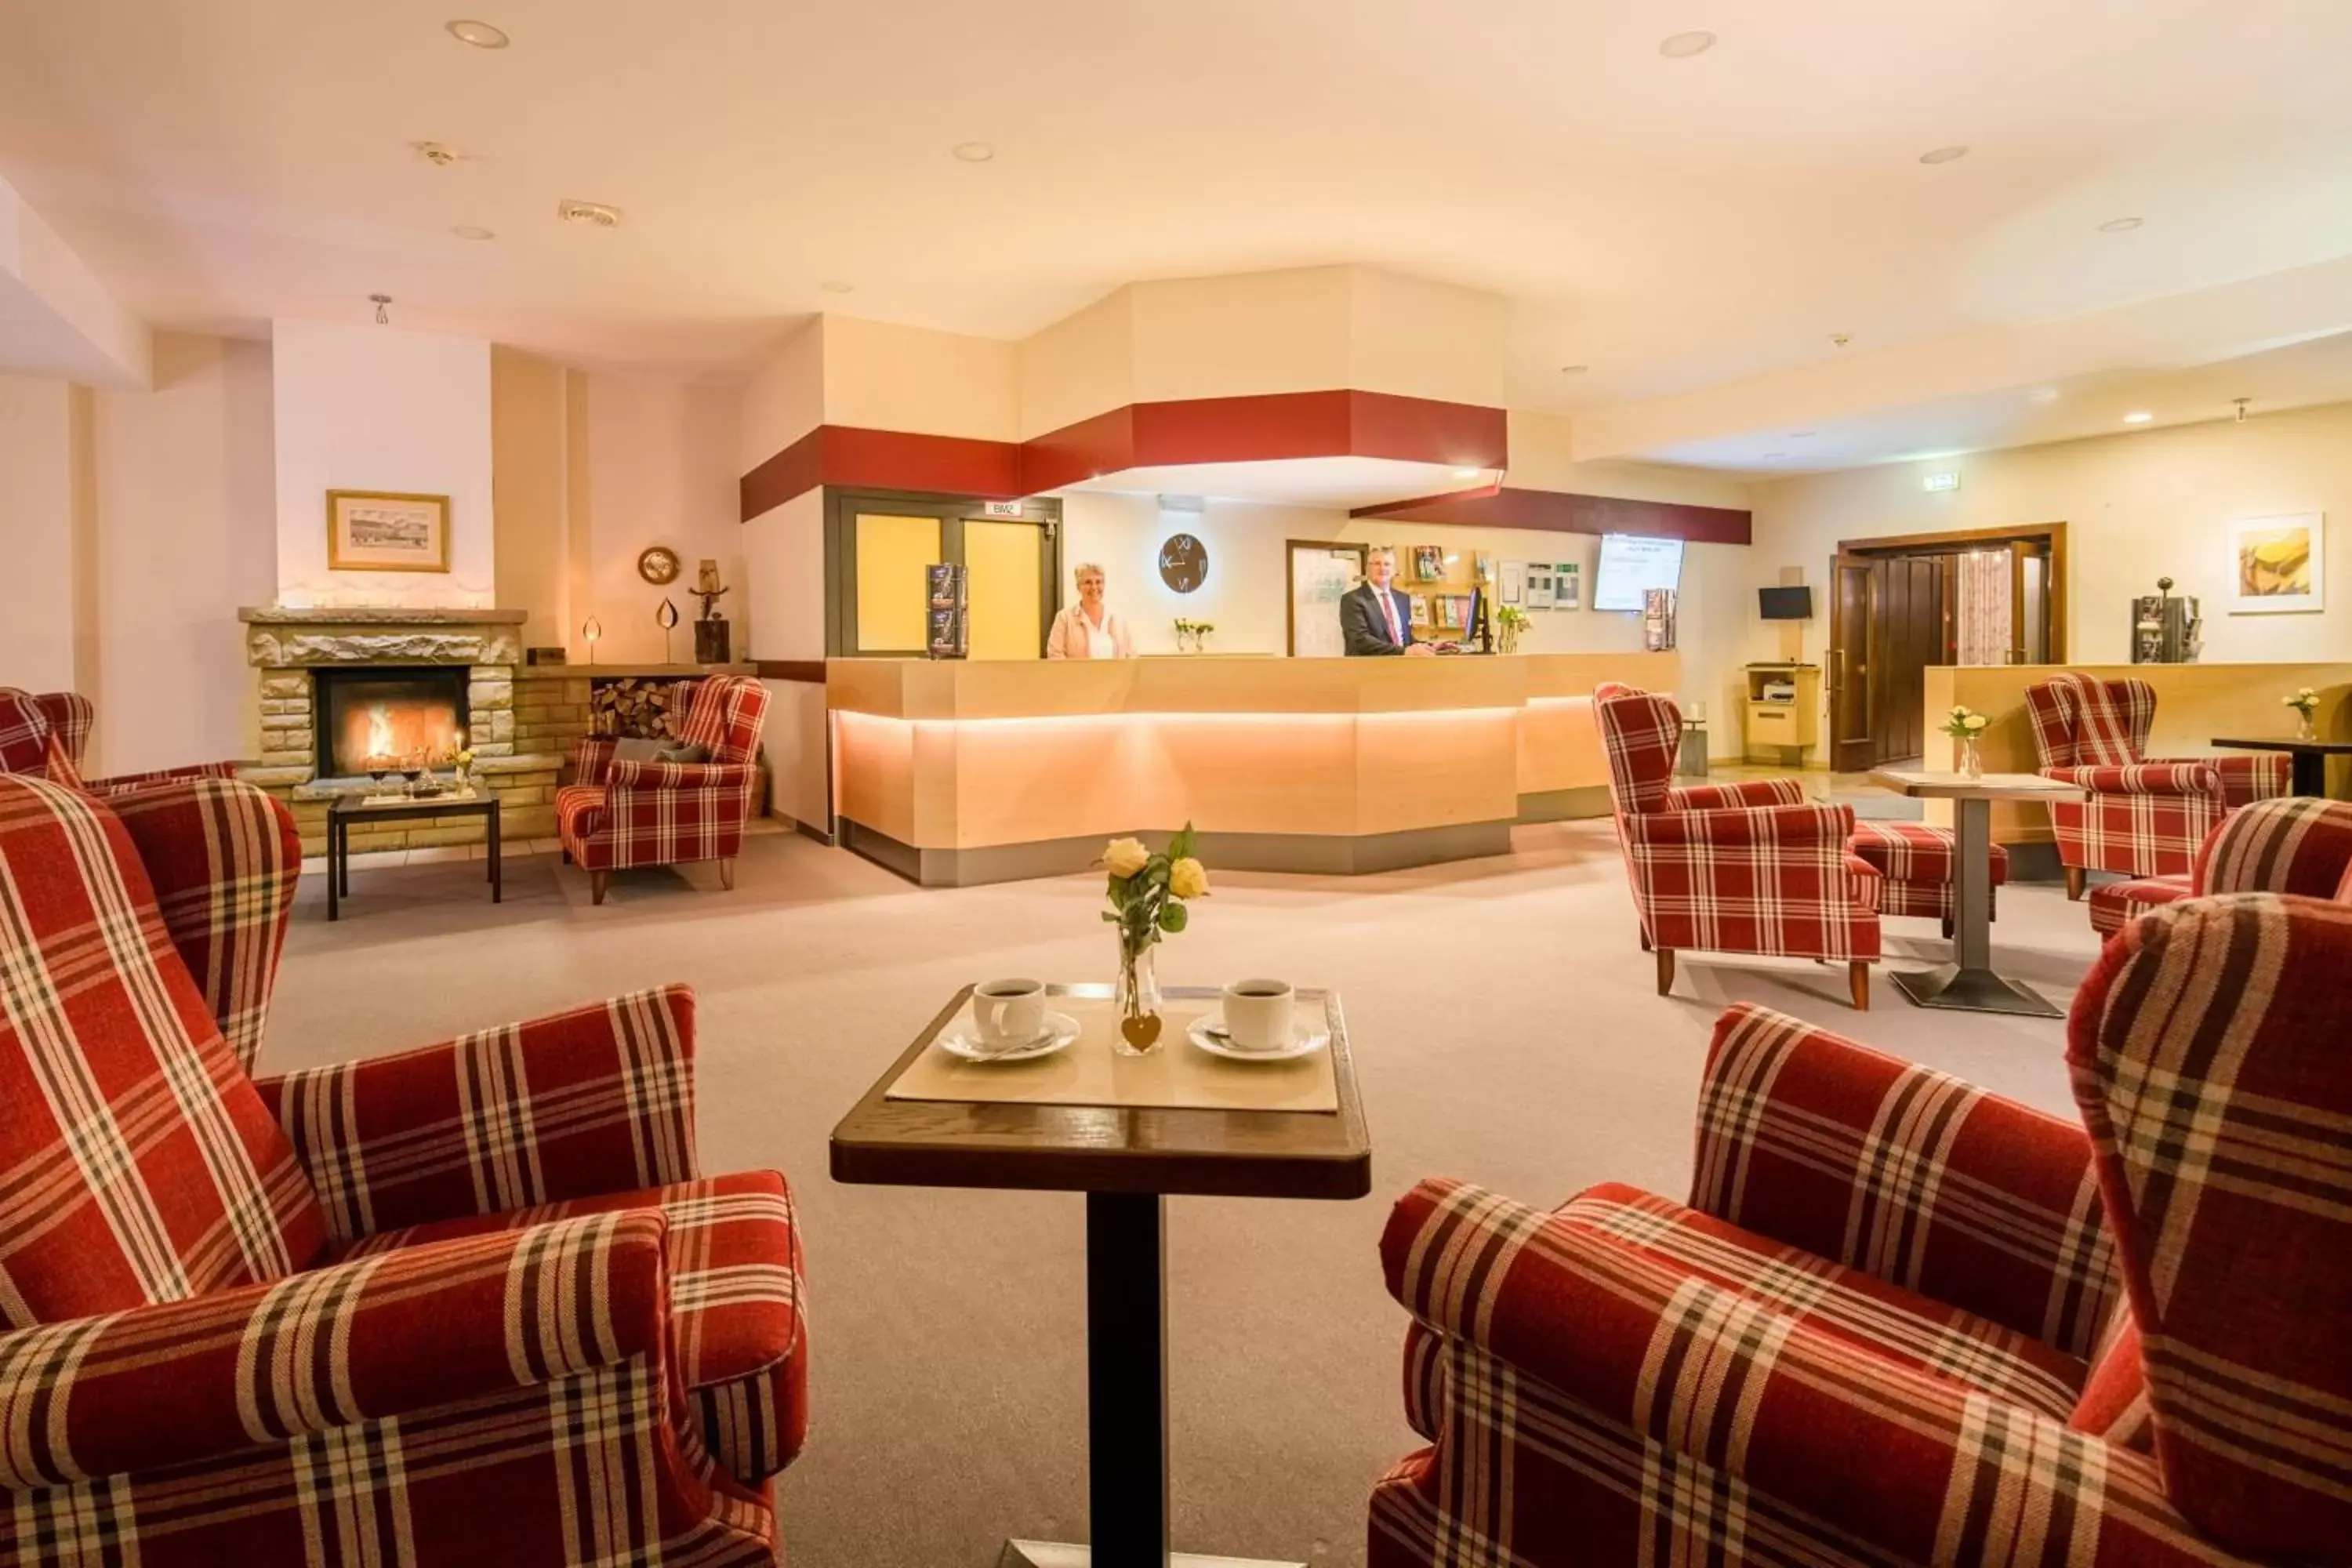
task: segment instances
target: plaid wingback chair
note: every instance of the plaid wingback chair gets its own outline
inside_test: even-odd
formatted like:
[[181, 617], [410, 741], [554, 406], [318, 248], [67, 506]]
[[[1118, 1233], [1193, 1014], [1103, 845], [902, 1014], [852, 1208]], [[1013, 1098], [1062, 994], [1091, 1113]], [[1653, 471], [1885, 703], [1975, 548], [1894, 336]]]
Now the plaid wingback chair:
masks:
[[1847, 848], [1855, 826], [1850, 807], [1809, 802], [1794, 779], [1759, 780], [1723, 785], [1675, 786], [1672, 773], [1683, 723], [1678, 710], [1667, 698], [1608, 682], [1595, 690], [1593, 711], [1611, 769], [1614, 815], [1645, 946], [1655, 953], [1659, 994], [1671, 991], [1678, 950], [1815, 958], [1848, 963], [1853, 1005], [1868, 1008], [1868, 965], [1879, 956], [1878, 872]]
[[16, 688], [0, 687], [0, 773], [26, 773], [47, 778], [102, 797], [121, 795], [159, 784], [191, 778], [233, 778], [235, 765], [226, 762], [209, 763], [93, 780], [82, 779], [80, 772], [94, 723], [94, 707], [87, 699], [70, 691], [36, 695]]
[[2091, 889], [2087, 903], [2091, 924], [2103, 936], [2111, 936], [2150, 910], [2193, 897], [2264, 891], [2322, 898], [2346, 896], [2352, 884], [2352, 803], [2291, 796], [2260, 801], [2230, 814], [2206, 838], [2190, 874], [2129, 879], [2104, 883]]
[[[2314, 978], [2352, 968], [2352, 909], [2269, 899], [2193, 902], [2172, 935], [2154, 917], [2110, 952], [2074, 1010], [2077, 1088], [2095, 1132], [1751, 1005], [1723, 1015], [1704, 1074], [1690, 1202], [1603, 1184], [1549, 1214], [1454, 1180], [1424, 1181], [1397, 1205], [1381, 1245], [1388, 1288], [1412, 1316], [1403, 1359], [1406, 1417], [1428, 1443], [1375, 1486], [1369, 1514], [1370, 1568], [1710, 1563], [1775, 1568], [2000, 1563], [2003, 1568], [2251, 1564], [2273, 1550], [2352, 1561], [2344, 1412], [2352, 1405], [2352, 1295], [2343, 1275], [2352, 1165], [2315, 1157], [2301, 1185], [2285, 1173], [2300, 1150], [2338, 1152], [2352, 1112], [2344, 990]], [[2282, 1521], [2269, 1534], [2242, 1529], [2231, 1506], [2266, 1491]], [[2294, 1247], [2265, 1247], [2259, 1215], [2292, 1210]], [[2198, 1133], [2210, 1121], [2226, 1134], [2210, 1163]], [[2261, 977], [2247, 993], [2210, 984], [2216, 973]], [[2232, 1033], [2228, 1012], [2252, 1002], [2252, 1028]]]
[[675, 734], [676, 744], [703, 744], [710, 754], [702, 763], [615, 760], [613, 737], [583, 737], [575, 754], [575, 782], [558, 790], [555, 805], [559, 838], [567, 858], [590, 872], [593, 902], [604, 903], [611, 870], [706, 860], [719, 860], [723, 887], [732, 889], [734, 866], [756, 792], [760, 739], [770, 698], [763, 685], [753, 677], [717, 676], [680, 684], [671, 710], [686, 713]]
[[[156, 807], [141, 833], [102, 802], [43, 779], [0, 777], [0, 1562], [170, 1567], [232, 1563], [772, 1563], [778, 1543], [770, 1479], [797, 1450], [805, 1415], [798, 1245], [787, 1189], [772, 1172], [701, 1179], [693, 1141], [691, 994], [655, 990], [397, 1056], [254, 1081], [230, 1050], [160, 908], [149, 849], [169, 821]], [[183, 781], [227, 842], [260, 847], [266, 865], [299, 854], [289, 817], [257, 788], [221, 781]], [[282, 927], [293, 886], [228, 864], [215, 896]], [[203, 856], [177, 848], [183, 897]]]
[[2071, 900], [2081, 899], [2089, 869], [2117, 871], [2137, 877], [2186, 874], [2206, 837], [2230, 809], [2289, 792], [2292, 763], [2284, 753], [2259, 753], [2164, 761], [2145, 755], [2157, 702], [2153, 688], [2138, 679], [2103, 680], [2068, 670], [2026, 689], [2042, 776], [2084, 786], [2086, 798], [2048, 803]]

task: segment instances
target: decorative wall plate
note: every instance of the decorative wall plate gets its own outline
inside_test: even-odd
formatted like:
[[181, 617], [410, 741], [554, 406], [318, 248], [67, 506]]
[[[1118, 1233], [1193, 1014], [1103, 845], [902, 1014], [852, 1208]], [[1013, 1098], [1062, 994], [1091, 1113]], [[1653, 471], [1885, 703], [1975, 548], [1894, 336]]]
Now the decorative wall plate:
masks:
[[653, 546], [643, 551], [637, 560], [637, 570], [644, 580], [656, 586], [666, 585], [677, 579], [681, 570], [681, 560], [672, 549], [661, 546]]

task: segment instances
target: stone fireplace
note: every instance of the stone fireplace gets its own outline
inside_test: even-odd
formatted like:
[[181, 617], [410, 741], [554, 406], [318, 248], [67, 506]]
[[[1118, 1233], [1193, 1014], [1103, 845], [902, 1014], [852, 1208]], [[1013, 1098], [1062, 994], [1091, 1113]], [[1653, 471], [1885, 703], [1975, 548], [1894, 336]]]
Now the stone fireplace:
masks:
[[422, 752], [436, 763], [463, 743], [469, 717], [469, 670], [454, 667], [362, 667], [320, 668], [311, 672], [315, 744], [314, 773], [320, 779], [346, 778], [390, 768]]

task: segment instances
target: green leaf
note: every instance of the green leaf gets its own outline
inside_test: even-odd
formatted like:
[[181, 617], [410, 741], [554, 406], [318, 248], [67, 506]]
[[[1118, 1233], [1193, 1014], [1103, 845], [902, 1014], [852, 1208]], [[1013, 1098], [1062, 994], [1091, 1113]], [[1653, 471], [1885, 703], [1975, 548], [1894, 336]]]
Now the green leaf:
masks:
[[1181, 902], [1171, 900], [1160, 910], [1158, 921], [1160, 929], [1170, 933], [1181, 933], [1186, 927], [1189, 916], [1186, 908]]

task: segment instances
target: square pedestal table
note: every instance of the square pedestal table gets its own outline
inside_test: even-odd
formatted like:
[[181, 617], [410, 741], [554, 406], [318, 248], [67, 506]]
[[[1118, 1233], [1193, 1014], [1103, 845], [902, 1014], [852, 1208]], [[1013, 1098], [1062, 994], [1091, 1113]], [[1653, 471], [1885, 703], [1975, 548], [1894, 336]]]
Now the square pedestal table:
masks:
[[1086, 1195], [1090, 1548], [1008, 1542], [1003, 1562], [1101, 1568], [1166, 1568], [1170, 1556], [1164, 1268], [1165, 1199], [1169, 1194], [1349, 1200], [1370, 1191], [1370, 1149], [1338, 994], [1301, 988], [1298, 1010], [1328, 1033], [1325, 1048], [1292, 1062], [1229, 1063], [1200, 1050], [1184, 1037], [1188, 1024], [1218, 1005], [1214, 989], [1166, 987], [1159, 1051], [1139, 1059], [1112, 1054], [1116, 1021], [1108, 985], [1050, 985], [1046, 1005], [1080, 1022], [1081, 1037], [1063, 1052], [1030, 1062], [968, 1065], [935, 1047], [941, 1031], [968, 1014], [971, 987], [962, 988], [834, 1129], [830, 1144], [830, 1173], [842, 1183], [1083, 1192]]
[[2329, 756], [2352, 755], [2352, 742], [2292, 739], [2215, 738], [2209, 742], [2215, 747], [2234, 750], [2284, 752], [2292, 756], [2292, 791], [2296, 796], [2325, 797], [2326, 794], [2326, 767]]
[[1920, 1006], [2043, 1017], [2062, 1017], [2064, 1013], [2028, 988], [1997, 973], [1991, 966], [1990, 936], [1991, 899], [1990, 805], [1994, 800], [2063, 799], [2084, 794], [2079, 786], [2021, 773], [1989, 773], [1974, 778], [1959, 773], [1881, 768], [1870, 775], [1873, 782], [1914, 798], [1951, 800], [1955, 805], [1955, 962], [1932, 970], [1893, 973], [1891, 979], [1914, 1004]]

